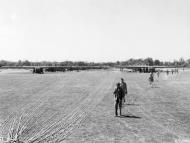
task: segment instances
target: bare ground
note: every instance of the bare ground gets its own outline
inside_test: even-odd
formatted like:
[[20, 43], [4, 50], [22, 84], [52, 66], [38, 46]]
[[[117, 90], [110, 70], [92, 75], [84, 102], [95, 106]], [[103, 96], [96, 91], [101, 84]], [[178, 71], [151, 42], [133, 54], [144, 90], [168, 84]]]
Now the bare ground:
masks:
[[[188, 143], [190, 138], [190, 96], [189, 98], [190, 76], [189, 71], [182, 72], [177, 75], [171, 75], [168, 77], [163, 73], [161, 77], [156, 82], [153, 89], [148, 84], [148, 74], [125, 73], [109, 71], [94, 71], [92, 72], [87, 72], [56, 74], [35, 75], [27, 74], [15, 74], [0, 75], [0, 116], [2, 136], [5, 138], [11, 125], [15, 120], [14, 126], [16, 126], [20, 117], [22, 117], [21, 122], [22, 129], [21, 140], [28, 142], [46, 142], [81, 143], [85, 142], [104, 143], [106, 142], [115, 143]], [[115, 85], [120, 79], [121, 76], [126, 80], [128, 85], [129, 93], [126, 97], [127, 101], [124, 106], [122, 112], [123, 116], [119, 117], [114, 117], [114, 100], [113, 92]]]

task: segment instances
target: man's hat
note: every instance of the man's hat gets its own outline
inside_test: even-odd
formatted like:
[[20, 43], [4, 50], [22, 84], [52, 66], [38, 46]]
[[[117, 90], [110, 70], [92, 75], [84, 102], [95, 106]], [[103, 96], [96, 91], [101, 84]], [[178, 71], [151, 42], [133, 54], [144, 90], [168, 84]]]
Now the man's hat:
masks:
[[122, 77], [121, 80], [124, 80]]

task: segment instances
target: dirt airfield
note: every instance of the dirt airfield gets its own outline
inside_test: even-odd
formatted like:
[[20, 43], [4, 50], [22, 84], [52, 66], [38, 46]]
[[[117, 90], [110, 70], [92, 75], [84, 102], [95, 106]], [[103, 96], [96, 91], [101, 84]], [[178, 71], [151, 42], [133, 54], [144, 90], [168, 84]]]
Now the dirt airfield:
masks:
[[[19, 125], [21, 129], [20, 136], [20, 140], [26, 143], [85, 143], [83, 142], [92, 143], [190, 143], [190, 70], [180, 71], [180, 74], [171, 74], [167, 77], [166, 73], [161, 73], [160, 77], [156, 78], [153, 89], [150, 87], [147, 80], [149, 75], [144, 73], [129, 73], [111, 70], [105, 71], [101, 70], [99, 71], [91, 71], [71, 72], [47, 74], [42, 75], [36, 74], [31, 74], [31, 72], [18, 72], [0, 73], [0, 139], [2, 143], [6, 138], [11, 129], [14, 133]], [[122, 110], [122, 116], [118, 117], [114, 117], [114, 98], [113, 91], [118, 81], [123, 77], [127, 83], [129, 92], [126, 98], [126, 102]]]

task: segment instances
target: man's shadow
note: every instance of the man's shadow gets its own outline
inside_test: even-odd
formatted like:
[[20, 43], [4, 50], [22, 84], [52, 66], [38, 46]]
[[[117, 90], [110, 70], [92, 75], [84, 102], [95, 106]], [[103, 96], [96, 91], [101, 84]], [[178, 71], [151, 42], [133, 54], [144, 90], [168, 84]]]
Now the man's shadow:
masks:
[[141, 119], [141, 117], [133, 115], [121, 115], [117, 117], [124, 118], [130, 118], [137, 119]]
[[158, 86], [154, 86], [151, 88], [161, 88]]
[[124, 105], [129, 106], [140, 106], [140, 104], [128, 103], [124, 103]]

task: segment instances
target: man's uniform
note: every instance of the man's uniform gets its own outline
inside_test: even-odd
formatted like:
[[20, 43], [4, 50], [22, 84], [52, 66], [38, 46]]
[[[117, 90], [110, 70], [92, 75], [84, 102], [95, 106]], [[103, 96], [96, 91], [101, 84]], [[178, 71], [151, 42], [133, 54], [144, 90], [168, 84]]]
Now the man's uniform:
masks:
[[151, 73], [149, 78], [150, 82], [154, 82], [154, 77], [153, 73]]
[[116, 117], [118, 114], [117, 111], [119, 106], [120, 111], [120, 115], [121, 115], [122, 101], [122, 89], [119, 84], [118, 86], [117, 84], [117, 87], [114, 92], [115, 98], [116, 99], [115, 102], [115, 113]]
[[121, 83], [122, 93], [122, 97], [125, 103], [125, 94], [127, 94], [127, 85], [124, 81], [122, 82]]

